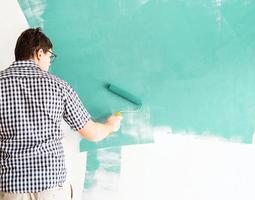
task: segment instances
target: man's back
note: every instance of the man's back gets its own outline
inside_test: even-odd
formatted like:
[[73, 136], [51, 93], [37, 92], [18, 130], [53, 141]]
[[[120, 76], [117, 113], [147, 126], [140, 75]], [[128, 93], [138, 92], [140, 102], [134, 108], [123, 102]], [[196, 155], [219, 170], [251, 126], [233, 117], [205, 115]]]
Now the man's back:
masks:
[[90, 118], [89, 114], [83, 106], [76, 94], [68, 84], [55, 76], [47, 72], [42, 70], [32, 61], [16, 61], [10, 67], [5, 70], [0, 72], [0, 178], [0, 191], [9, 192], [38, 192], [64, 184], [66, 175], [64, 157], [64, 153], [61, 141], [64, 136], [60, 128], [60, 123], [63, 118], [75, 130], [80, 130]]

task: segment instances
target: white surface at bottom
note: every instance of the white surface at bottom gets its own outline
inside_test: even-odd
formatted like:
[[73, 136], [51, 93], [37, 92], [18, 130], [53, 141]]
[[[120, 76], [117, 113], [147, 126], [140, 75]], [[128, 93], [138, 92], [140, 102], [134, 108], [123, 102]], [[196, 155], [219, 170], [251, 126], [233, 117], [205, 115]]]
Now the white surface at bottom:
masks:
[[121, 200], [156, 200], [154, 199], [167, 200], [171, 199], [178, 200], [213, 200], [217, 199], [246, 200], [255, 200], [255, 175], [254, 171], [255, 167], [255, 149], [254, 145], [233, 143], [224, 141], [217, 141], [196, 136], [192, 137], [183, 135], [176, 135], [168, 134], [162, 141], [152, 144], [129, 146], [123, 147], [122, 152], [122, 157], [120, 181], [120, 187]]

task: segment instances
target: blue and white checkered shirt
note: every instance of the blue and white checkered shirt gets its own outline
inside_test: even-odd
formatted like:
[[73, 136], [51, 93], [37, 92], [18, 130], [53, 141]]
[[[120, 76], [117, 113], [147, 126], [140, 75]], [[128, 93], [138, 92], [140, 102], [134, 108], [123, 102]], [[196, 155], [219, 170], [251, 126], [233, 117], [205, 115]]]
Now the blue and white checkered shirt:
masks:
[[63, 133], [60, 127], [61, 120], [64, 119], [70, 126], [74, 130], [78, 130], [84, 127], [86, 123], [91, 117], [81, 102], [76, 92], [64, 81], [48, 72], [42, 70], [32, 60], [26, 61], [16, 61], [8, 68], [0, 72], [0, 191], [20, 193], [29, 192], [38, 192], [61, 185], [65, 182], [66, 177], [66, 173], [63, 148], [62, 143]]

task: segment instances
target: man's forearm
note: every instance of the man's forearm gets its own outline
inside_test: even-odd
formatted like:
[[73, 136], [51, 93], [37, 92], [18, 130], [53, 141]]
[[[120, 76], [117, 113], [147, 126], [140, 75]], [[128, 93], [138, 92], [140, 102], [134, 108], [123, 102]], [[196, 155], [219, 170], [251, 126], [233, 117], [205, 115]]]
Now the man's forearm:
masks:
[[93, 141], [97, 142], [102, 140], [112, 133], [113, 131], [113, 127], [110, 125], [106, 123], [104, 124], [96, 122], [94, 122], [95, 124], [94, 123], [95, 127], [94, 130], [92, 134], [93, 134], [92, 139], [93, 137]]
[[93, 122], [95, 121], [90, 120], [85, 126], [83, 129], [79, 130], [79, 133], [85, 138], [90, 141], [92, 141], [97, 142], [102, 140], [106, 137], [113, 132], [113, 128], [111, 124], [107, 123], [107, 122], [103, 124], [104, 123]]

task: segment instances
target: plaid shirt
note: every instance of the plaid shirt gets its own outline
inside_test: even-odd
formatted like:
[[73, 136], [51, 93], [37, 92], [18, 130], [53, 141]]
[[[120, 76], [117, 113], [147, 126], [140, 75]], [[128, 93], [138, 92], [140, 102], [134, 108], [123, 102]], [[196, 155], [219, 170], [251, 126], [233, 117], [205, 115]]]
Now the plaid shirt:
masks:
[[60, 127], [61, 120], [63, 119], [69, 124], [72, 129], [76, 131], [84, 127], [85, 123], [90, 120], [90, 115], [84, 107], [75, 91], [64, 81], [46, 71], [41, 70], [32, 60], [26, 61], [16, 61], [8, 68], [0, 72], [0, 191], [20, 193], [27, 192], [38, 192], [61, 185], [65, 182], [66, 177], [66, 173], [63, 148], [62, 143], [63, 133]]

